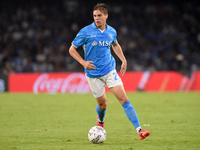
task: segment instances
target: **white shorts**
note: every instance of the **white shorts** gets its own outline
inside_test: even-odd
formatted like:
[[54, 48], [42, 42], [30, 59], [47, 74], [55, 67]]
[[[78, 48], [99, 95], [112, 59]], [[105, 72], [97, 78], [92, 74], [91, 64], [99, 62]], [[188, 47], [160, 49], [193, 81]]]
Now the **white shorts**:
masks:
[[118, 75], [115, 69], [111, 71], [107, 74], [101, 77], [95, 78], [90, 78], [86, 76], [88, 82], [91, 90], [93, 94], [94, 97], [97, 98], [102, 96], [105, 92], [105, 87], [107, 86], [109, 88], [117, 86], [123, 84], [120, 77]]

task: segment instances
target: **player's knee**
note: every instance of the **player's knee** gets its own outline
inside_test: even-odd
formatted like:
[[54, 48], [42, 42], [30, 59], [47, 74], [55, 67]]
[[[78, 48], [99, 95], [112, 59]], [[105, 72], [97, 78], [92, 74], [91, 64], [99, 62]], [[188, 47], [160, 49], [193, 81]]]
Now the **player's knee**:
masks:
[[107, 102], [104, 103], [100, 104], [99, 103], [99, 107], [101, 110], [105, 110], [107, 107]]
[[118, 98], [119, 102], [122, 104], [128, 101], [128, 98], [126, 97], [120, 97], [122, 98]]

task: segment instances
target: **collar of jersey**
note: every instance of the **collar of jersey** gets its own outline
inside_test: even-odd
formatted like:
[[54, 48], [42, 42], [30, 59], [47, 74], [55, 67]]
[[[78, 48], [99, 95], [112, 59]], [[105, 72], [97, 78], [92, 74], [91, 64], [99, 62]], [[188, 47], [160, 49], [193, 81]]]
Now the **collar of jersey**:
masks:
[[[98, 29], [94, 21], [92, 24], [92, 27]], [[107, 22], [106, 24], [106, 29], [104, 31], [107, 29], [108, 29]], [[99, 30], [101, 31], [100, 28]]]

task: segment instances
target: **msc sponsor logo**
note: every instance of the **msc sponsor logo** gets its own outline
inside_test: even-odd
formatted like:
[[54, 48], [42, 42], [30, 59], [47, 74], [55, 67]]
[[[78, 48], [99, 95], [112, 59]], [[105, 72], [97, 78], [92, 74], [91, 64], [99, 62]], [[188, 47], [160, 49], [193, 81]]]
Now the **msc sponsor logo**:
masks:
[[98, 46], [96, 45], [101, 46], [110, 46], [112, 41], [100, 41], [96, 42], [98, 41], [93, 41], [92, 44], [94, 46]]

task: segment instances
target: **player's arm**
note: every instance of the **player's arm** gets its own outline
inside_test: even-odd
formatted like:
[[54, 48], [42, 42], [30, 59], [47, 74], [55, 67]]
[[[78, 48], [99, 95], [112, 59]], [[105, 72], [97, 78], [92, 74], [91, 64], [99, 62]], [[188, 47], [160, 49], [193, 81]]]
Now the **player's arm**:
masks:
[[113, 44], [112, 43], [112, 48], [115, 53], [119, 58], [122, 62], [121, 68], [120, 73], [121, 71], [122, 77], [125, 73], [127, 68], [127, 62], [122, 50], [121, 46], [119, 45], [118, 41], [116, 42]]
[[69, 54], [76, 60], [85, 68], [89, 70], [91, 70], [95, 69], [96, 66], [92, 64], [94, 62], [92, 61], [85, 61], [80, 55], [77, 51], [75, 45], [74, 47], [73, 43], [69, 49]]

